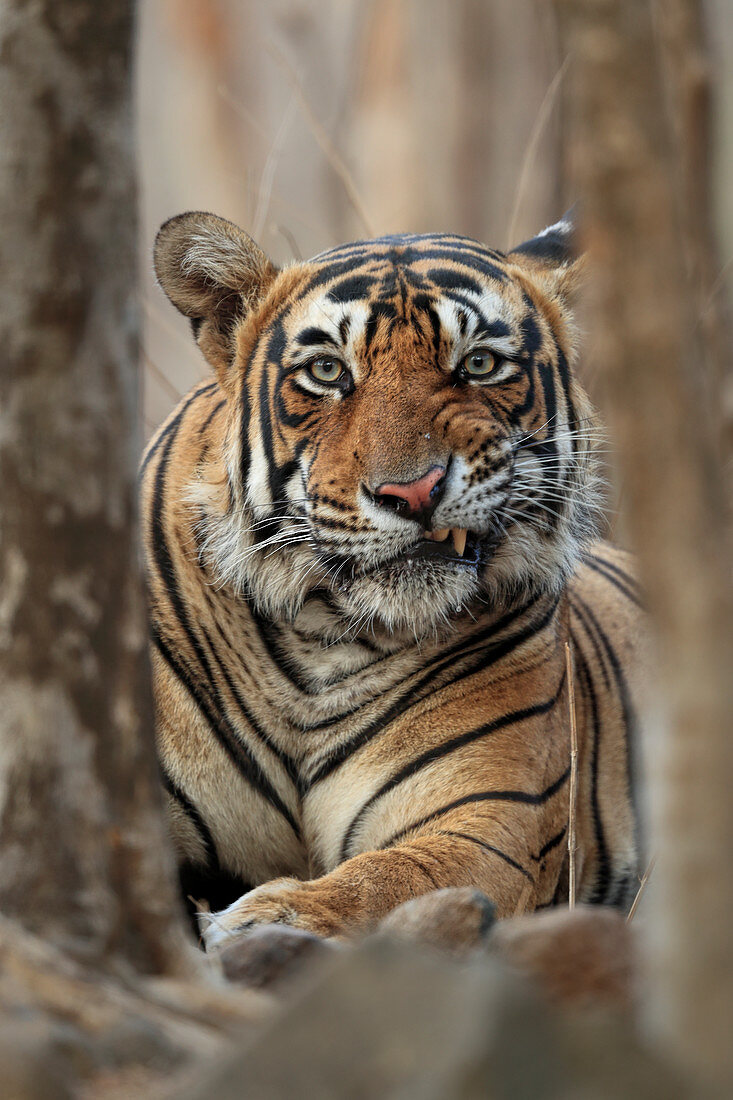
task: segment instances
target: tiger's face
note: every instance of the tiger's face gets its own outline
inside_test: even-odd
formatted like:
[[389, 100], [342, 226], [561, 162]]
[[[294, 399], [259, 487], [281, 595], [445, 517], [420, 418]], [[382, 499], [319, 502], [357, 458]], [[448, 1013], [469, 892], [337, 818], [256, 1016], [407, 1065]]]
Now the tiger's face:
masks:
[[562, 223], [507, 257], [466, 238], [440, 235], [392, 237], [340, 247], [278, 273], [237, 228], [206, 215], [186, 215], [164, 226], [158, 245], [157, 272], [171, 299], [193, 319], [201, 347], [217, 370], [227, 397], [227, 428], [221, 444], [228, 492], [215, 504], [204, 473], [198, 496], [206, 556], [219, 579], [251, 594], [270, 614], [294, 613], [312, 587], [324, 588], [353, 628], [373, 623], [422, 636], [483, 600], [502, 607], [535, 591], [559, 588], [593, 530], [597, 498], [593, 412], [570, 370], [572, 329], [565, 299], [576, 272], [565, 250], [568, 227]]

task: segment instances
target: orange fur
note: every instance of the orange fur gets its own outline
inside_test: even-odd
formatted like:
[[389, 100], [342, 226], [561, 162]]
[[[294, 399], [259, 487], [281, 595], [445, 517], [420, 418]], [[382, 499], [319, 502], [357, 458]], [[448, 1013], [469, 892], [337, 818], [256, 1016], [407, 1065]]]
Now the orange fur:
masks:
[[[206, 930], [210, 947], [256, 924], [281, 921], [327, 937], [367, 930], [404, 900], [445, 886], [478, 886], [502, 916], [555, 903], [567, 896], [569, 728], [563, 643], [574, 648], [579, 746], [578, 889], [579, 899], [627, 903], [639, 859], [632, 801], [630, 736], [643, 661], [638, 596], [625, 554], [592, 539], [599, 498], [595, 453], [599, 432], [588, 400], [571, 371], [573, 328], [567, 301], [578, 266], [555, 253], [564, 227], [505, 257], [459, 237], [400, 238], [348, 246], [277, 273], [245, 234], [209, 215], [184, 215], [161, 230], [155, 260], [164, 289], [191, 316], [219, 380], [198, 386], [160, 429], [145, 458], [141, 500], [152, 621], [158, 748], [168, 791], [172, 833], [185, 867], [230, 882], [234, 901]], [[387, 512], [379, 485], [410, 482], [437, 465], [446, 472], [432, 517]], [[420, 542], [422, 526], [470, 531], [464, 559]], [[313, 373], [314, 356], [342, 364], [338, 385], [323, 385]], [[485, 348], [491, 373], [476, 380], [464, 364]]]

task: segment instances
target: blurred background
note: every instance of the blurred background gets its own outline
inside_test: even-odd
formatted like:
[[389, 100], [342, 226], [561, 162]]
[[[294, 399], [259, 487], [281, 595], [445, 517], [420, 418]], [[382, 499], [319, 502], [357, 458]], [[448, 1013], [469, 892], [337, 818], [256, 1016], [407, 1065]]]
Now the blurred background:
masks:
[[[566, 67], [560, 54], [552, 6], [545, 0], [143, 0], [139, 8], [137, 91], [141, 199], [140, 254], [144, 334], [144, 428], [147, 437], [207, 368], [184, 323], [155, 286], [150, 256], [155, 232], [165, 218], [188, 209], [210, 210], [240, 224], [281, 265], [351, 239], [393, 232], [453, 231], [505, 248], [520, 242], [560, 216], [575, 198], [566, 187], [560, 149]], [[733, 169], [733, 4], [728, 0], [708, 0], [719, 93], [716, 187], [723, 260], [719, 291], [728, 292], [733, 254], [733, 189], [725, 184]]]

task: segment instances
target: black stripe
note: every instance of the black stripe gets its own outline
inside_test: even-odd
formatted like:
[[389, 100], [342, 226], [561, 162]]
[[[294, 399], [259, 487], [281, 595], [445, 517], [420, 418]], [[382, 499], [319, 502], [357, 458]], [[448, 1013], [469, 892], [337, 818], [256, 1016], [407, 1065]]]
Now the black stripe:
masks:
[[206, 418], [199, 427], [199, 435], [203, 435], [203, 434], [219, 411], [226, 405], [226, 399], [222, 398], [214, 407]]
[[415, 774], [424, 767], [460, 748], [490, 734], [533, 717], [546, 714], [552, 710], [556, 704], [565, 682], [565, 672], [563, 672], [559, 687], [550, 700], [506, 714], [477, 728], [466, 732], [430, 749], [412, 761], [392, 776], [365, 801], [351, 821], [345, 832], [342, 843], [340, 857], [343, 862], [348, 856], [348, 849], [355, 831], [364, 815], [377, 800]]
[[599, 553], [588, 550], [583, 556], [591, 559], [615, 574], [631, 588], [640, 593], [641, 586], [636, 577], [619, 566], [602, 557]]
[[[473, 654], [491, 638], [505, 629], [532, 608], [537, 602], [537, 597], [532, 597], [529, 601], [482, 630], [466, 638], [462, 638], [438, 657], [423, 672], [413, 671], [405, 680], [396, 682], [389, 690], [394, 691], [417, 675], [423, 675], [418, 684], [413, 684], [401, 698], [406, 698], [426, 684], [430, 684], [433, 677], [445, 668]], [[270, 639], [268, 633], [268, 622], [258, 612], [255, 605], [248, 601], [248, 607], [253, 620], [258, 629], [261, 643], [272, 660], [280, 666], [280, 671], [298, 691], [308, 695], [317, 695], [321, 690], [301, 680], [282, 662], [287, 662], [287, 654], [275, 639]], [[352, 717], [375, 700], [371, 699], [366, 703], [361, 703], [326, 719], [303, 726], [310, 732], [318, 732], [331, 728], [346, 719]], [[370, 673], [379, 665], [384, 665], [395, 659], [393, 653], [385, 653], [367, 667]], [[464, 671], [458, 678], [469, 675], [470, 671]]]
[[448, 812], [465, 805], [481, 802], [504, 801], [529, 805], [541, 805], [550, 800], [562, 787], [568, 781], [570, 774], [570, 766], [556, 780], [541, 792], [537, 794], [514, 790], [492, 791], [477, 792], [453, 801], [436, 810], [398, 831], [387, 841], [380, 845], [380, 849], [386, 849], [398, 842], [411, 832], [422, 827]]
[[531, 856], [532, 860], [536, 862], [540, 862], [553, 850], [561, 843], [567, 832], [567, 827], [563, 826], [563, 828], [544, 845], [540, 850], [537, 856]]
[[622, 717], [625, 729], [626, 767], [627, 786], [631, 807], [634, 826], [634, 842], [638, 859], [645, 848], [641, 833], [641, 816], [638, 800], [637, 767], [634, 750], [638, 725], [637, 718], [631, 699], [627, 682], [618, 657], [606, 633], [589, 607], [579, 599], [600, 641], [612, 670], [622, 710]]
[[313, 326], [309, 326], [298, 334], [296, 338], [296, 342], [305, 347], [321, 345], [325, 343], [338, 348], [338, 343], [328, 331]]
[[588, 666], [576, 641], [572, 639], [576, 666], [584, 693], [590, 705], [593, 737], [591, 755], [591, 785], [590, 798], [597, 853], [598, 871], [593, 891], [589, 900], [595, 904], [604, 901], [608, 888], [610, 875], [609, 858], [599, 806], [598, 791], [598, 769], [600, 745], [600, 727], [597, 697]]
[[212, 382], [191, 393], [172, 418], [151, 441], [141, 461], [138, 476], [141, 481], [150, 461], [172, 432], [177, 430], [180, 425], [181, 420], [190, 405], [200, 397], [210, 393], [219, 387], [217, 382]]
[[[201, 629], [210, 651], [233, 698], [240, 712], [262, 744], [266, 746], [276, 757], [280, 762], [291, 780], [297, 785], [299, 778], [297, 768], [294, 760], [275, 744], [247, 706], [224, 664], [206, 629], [202, 625]], [[236, 648], [232, 646], [219, 627], [224, 643], [231, 652], [236, 653]]]
[[280, 813], [300, 840], [300, 830], [291, 812], [271, 785], [247, 747], [241, 742], [221, 711], [218, 698], [208, 699], [199, 688], [197, 678], [193, 675], [185, 662], [178, 658], [153, 626], [151, 630], [151, 637], [162, 657], [196, 704], [206, 719], [211, 731], [243, 778]]
[[214, 870], [219, 870], [219, 861], [215, 843], [211, 832], [196, 806], [174, 782], [161, 765], [161, 778], [164, 788], [179, 805], [195, 829], [204, 848], [206, 855], [206, 865]]
[[455, 650], [429, 668], [419, 681], [413, 684], [381, 715], [347, 741], [341, 743], [317, 769], [306, 783], [306, 790], [326, 778], [356, 752], [381, 732], [387, 725], [406, 711], [418, 701], [417, 695], [425, 686], [435, 691], [434, 679], [438, 674], [465, 657], [476, 654], [475, 663], [457, 673], [455, 677], [437, 690], [442, 690], [479, 671], [491, 667], [540, 631], [552, 620], [557, 607], [557, 601], [553, 601], [538, 619], [506, 639], [483, 648], [487, 636], [519, 616], [537, 600], [533, 600], [523, 608], [509, 614], [478, 638], [471, 639], [469, 644], [462, 643], [466, 654], [456, 654]]
[[594, 630], [589, 622], [585, 611], [585, 607], [575, 593], [570, 594], [570, 606], [573, 613], [578, 619], [582, 625], [585, 633], [595, 653], [599, 668], [601, 674], [606, 688], [610, 690], [611, 684], [605, 661], [604, 656]]
[[246, 497], [251, 460], [249, 433], [251, 410], [249, 394], [249, 382], [246, 376], [242, 383], [240, 397], [240, 481], [240, 492]]
[[634, 593], [630, 586], [633, 581], [631, 577], [602, 560], [589, 553], [584, 553], [582, 557], [583, 562], [591, 569], [602, 576], [630, 601], [641, 610], [646, 610], [639, 596]]
[[401, 857], [414, 865], [426, 876], [433, 886], [435, 890], [441, 889], [443, 885], [425, 866], [421, 861], [416, 853], [410, 852], [400, 852]]
[[634, 876], [631, 872], [626, 871], [619, 876], [616, 883], [613, 894], [609, 902], [611, 906], [618, 908], [625, 912], [629, 910], [639, 888], [639, 879]]
[[509, 865], [518, 871], [534, 885], [534, 880], [532, 875], [514, 859], [504, 852], [481, 839], [461, 832], [446, 830], [441, 830], [439, 835], [451, 836], [470, 841], [502, 859]]
[[152, 504], [151, 537], [153, 557], [163, 586], [166, 590], [172, 611], [192, 649], [208, 685], [211, 698], [207, 701], [192, 676], [186, 675], [154, 626], [153, 635], [165, 659], [206, 715], [214, 734], [242, 775], [288, 822], [295, 833], [299, 835], [298, 826], [289, 810], [262, 772], [256, 761], [226, 719], [210, 665], [192, 628], [177, 583], [175, 570], [163, 529], [164, 491], [165, 479], [171, 448], [177, 434], [177, 427], [167, 439], [156, 474]]

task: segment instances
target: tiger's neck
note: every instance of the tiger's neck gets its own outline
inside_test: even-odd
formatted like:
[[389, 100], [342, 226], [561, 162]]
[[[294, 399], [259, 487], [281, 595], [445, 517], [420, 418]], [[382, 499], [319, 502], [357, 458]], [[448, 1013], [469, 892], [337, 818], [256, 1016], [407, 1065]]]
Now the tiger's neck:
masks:
[[[418, 638], [404, 634], [398, 637], [377, 625], [350, 626], [330, 600], [328, 591], [315, 590], [292, 620], [262, 617], [249, 605], [272, 672], [282, 680], [281, 698], [302, 709], [304, 696], [309, 699], [314, 712], [342, 706], [346, 698], [359, 707], [420, 669], [444, 663], [448, 666], [452, 658], [460, 660], [462, 652], [500, 642], [505, 637], [521, 637], [528, 622], [542, 622], [546, 625], [557, 618], [565, 600], [554, 595], [542, 594], [519, 601], [512, 608], [492, 609], [480, 606], [468, 609], [438, 636]], [[542, 633], [546, 644], [549, 634]], [[527, 633], [528, 640], [535, 631]]]

